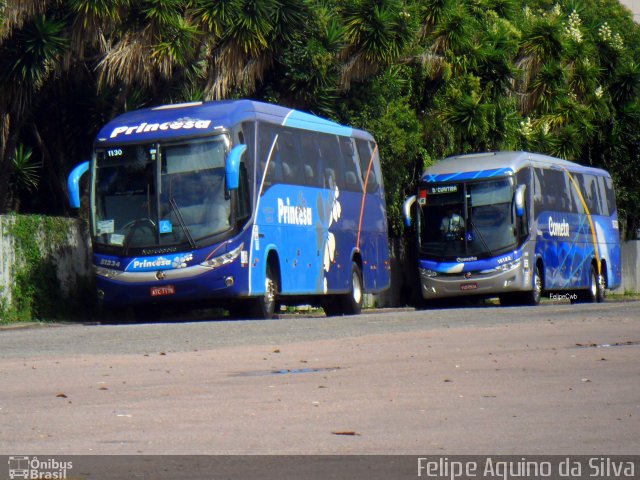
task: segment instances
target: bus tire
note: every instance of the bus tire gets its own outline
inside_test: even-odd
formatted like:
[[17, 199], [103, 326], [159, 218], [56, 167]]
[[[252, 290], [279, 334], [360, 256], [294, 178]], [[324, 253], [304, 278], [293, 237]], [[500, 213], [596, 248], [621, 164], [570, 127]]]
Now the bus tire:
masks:
[[363, 286], [362, 273], [360, 267], [356, 262], [352, 262], [350, 281], [350, 288], [349, 293], [345, 294], [328, 296], [322, 303], [323, 308], [327, 316], [349, 315], [356, 315], [361, 313], [363, 301]]
[[363, 285], [362, 272], [359, 266], [356, 262], [352, 262], [351, 270], [350, 291], [343, 299], [343, 309], [342, 313], [345, 315], [356, 315], [361, 313], [363, 302]]
[[578, 300], [587, 303], [599, 303], [604, 301], [605, 291], [605, 284], [603, 275], [596, 272], [596, 267], [592, 264], [590, 268], [588, 290], [579, 292], [578, 296]]
[[542, 296], [543, 288], [543, 279], [540, 264], [536, 264], [535, 270], [533, 272], [532, 283], [532, 287], [530, 291], [526, 292], [522, 295], [522, 304], [531, 306], [535, 306], [539, 305]]
[[265, 319], [269, 319], [273, 318], [276, 309], [277, 297], [279, 291], [278, 280], [270, 263], [266, 267], [265, 282], [265, 291], [264, 295], [248, 299], [247, 304], [247, 315], [252, 318]]
[[605, 276], [601, 273], [597, 275], [597, 289], [596, 302], [600, 303], [604, 302], [606, 294], [606, 281]]

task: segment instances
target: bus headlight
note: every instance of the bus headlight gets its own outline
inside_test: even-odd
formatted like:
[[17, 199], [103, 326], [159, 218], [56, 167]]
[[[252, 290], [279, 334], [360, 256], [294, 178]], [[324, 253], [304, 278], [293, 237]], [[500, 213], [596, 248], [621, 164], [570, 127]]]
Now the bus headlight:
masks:
[[499, 272], [504, 272], [512, 270], [520, 267], [521, 263], [521, 259], [516, 259], [516, 260], [499, 265], [497, 267], [485, 270], [478, 272], [481, 274], [489, 274]]
[[122, 272], [118, 270], [111, 269], [99, 266], [96, 266], [95, 269], [96, 275], [109, 279], [114, 278], [124, 272]]
[[511, 262], [506, 263], [498, 266], [497, 269], [503, 271], [507, 271], [515, 269], [521, 266], [521, 259], [518, 259]]
[[201, 265], [211, 269], [215, 269], [227, 264], [231, 263], [239, 257], [242, 250], [245, 244], [241, 244], [240, 246], [233, 250], [224, 254], [207, 260], [201, 263]]
[[437, 277], [438, 275], [439, 274], [435, 271], [428, 269], [420, 268], [419, 270], [421, 276], [429, 278]]

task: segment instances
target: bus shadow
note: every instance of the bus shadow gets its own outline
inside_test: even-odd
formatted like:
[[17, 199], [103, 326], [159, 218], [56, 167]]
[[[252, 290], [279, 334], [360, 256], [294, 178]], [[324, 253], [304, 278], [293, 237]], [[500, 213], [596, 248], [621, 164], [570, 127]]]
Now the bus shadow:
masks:
[[126, 308], [107, 311], [98, 313], [92, 324], [109, 325], [125, 325], [167, 323], [227, 321], [236, 319], [229, 316], [226, 310], [219, 308], [199, 308], [191, 309], [171, 307], [155, 307], [135, 308]]
[[501, 302], [496, 298], [492, 298], [469, 296], [470, 297], [437, 299], [431, 300], [423, 300], [418, 303], [415, 308], [418, 310], [438, 310], [451, 309], [474, 308], [486, 308], [499, 307]]

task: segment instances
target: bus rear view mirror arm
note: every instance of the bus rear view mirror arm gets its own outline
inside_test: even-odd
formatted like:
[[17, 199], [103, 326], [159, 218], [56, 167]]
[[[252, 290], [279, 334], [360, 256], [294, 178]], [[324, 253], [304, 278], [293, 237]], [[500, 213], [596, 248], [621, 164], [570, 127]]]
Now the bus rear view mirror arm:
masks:
[[89, 167], [89, 161], [85, 161], [74, 168], [69, 175], [67, 184], [69, 193], [69, 199], [71, 207], [76, 209], [80, 208], [81, 201], [80, 200], [80, 190], [79, 181], [82, 176], [86, 173]]
[[405, 220], [405, 224], [407, 227], [411, 226], [411, 208], [413, 204], [414, 204], [416, 200], [416, 196], [412, 194], [403, 204], [403, 212]]
[[237, 190], [239, 185], [239, 180], [240, 164], [241, 158], [247, 148], [246, 144], [241, 144], [236, 146], [232, 149], [227, 157], [225, 167], [226, 185], [227, 191]]

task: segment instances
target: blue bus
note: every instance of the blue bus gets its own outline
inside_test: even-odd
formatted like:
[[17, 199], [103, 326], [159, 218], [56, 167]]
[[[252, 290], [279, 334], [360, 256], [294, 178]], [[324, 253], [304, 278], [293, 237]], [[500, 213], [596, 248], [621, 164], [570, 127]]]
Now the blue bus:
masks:
[[328, 315], [357, 314], [361, 310], [364, 292], [378, 293], [389, 286], [390, 268], [384, 193], [377, 146], [371, 134], [292, 109], [248, 100], [167, 105], [125, 113], [106, 124], [97, 134], [92, 160], [78, 165], [69, 176], [68, 184], [72, 207], [80, 207], [79, 179], [87, 170], [90, 174], [90, 225], [99, 302], [106, 308], [132, 306], [141, 314], [152, 305], [180, 302], [228, 308], [234, 315], [270, 319], [281, 305], [308, 304], [322, 306]]
[[579, 301], [603, 301], [606, 289], [618, 287], [621, 281], [620, 239], [616, 206], [612, 179], [606, 171], [543, 155], [525, 152], [493, 152], [450, 157], [435, 163], [425, 171], [419, 183], [417, 193], [405, 201], [404, 214], [407, 225], [415, 224], [422, 299], [431, 300], [473, 295], [488, 297], [498, 296], [502, 304], [539, 304], [542, 295]]

